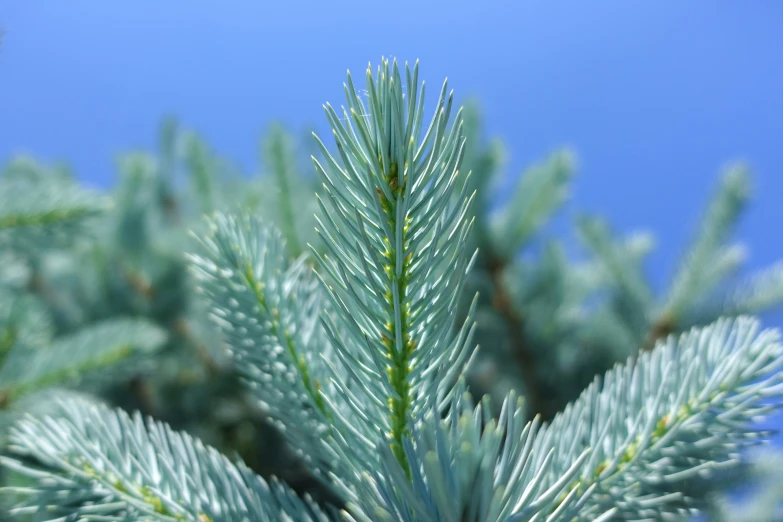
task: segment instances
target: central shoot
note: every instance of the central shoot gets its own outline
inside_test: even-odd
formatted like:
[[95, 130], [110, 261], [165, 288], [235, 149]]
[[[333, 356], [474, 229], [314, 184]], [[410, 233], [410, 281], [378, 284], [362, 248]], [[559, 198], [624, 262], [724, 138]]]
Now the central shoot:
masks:
[[445, 81], [432, 118], [424, 129], [424, 84], [418, 87], [418, 63], [411, 69], [406, 65], [404, 82], [397, 64], [384, 61], [373, 78], [372, 69], [367, 69], [366, 90], [360, 97], [349, 74], [345, 89], [347, 104], [340, 117], [330, 105], [324, 107], [334, 133], [338, 154], [331, 154], [321, 140], [317, 140], [325, 161], [314, 160], [325, 190], [319, 198], [323, 219], [318, 219], [318, 231], [326, 245], [326, 255], [317, 255], [324, 269], [323, 281], [338, 313], [325, 315], [324, 324], [349, 375], [334, 374], [338, 391], [354, 415], [342, 419], [345, 428], [356, 433], [368, 446], [358, 451], [371, 459], [378, 434], [382, 433], [406, 473], [410, 473], [405, 448], [412, 424], [426, 412], [443, 408], [471, 356], [472, 312], [460, 329], [454, 326], [457, 302], [472, 257], [466, 250], [466, 241], [472, 222], [468, 214], [471, 198], [466, 192], [469, 185], [460, 171], [464, 145], [460, 112], [448, 127], [453, 102]]

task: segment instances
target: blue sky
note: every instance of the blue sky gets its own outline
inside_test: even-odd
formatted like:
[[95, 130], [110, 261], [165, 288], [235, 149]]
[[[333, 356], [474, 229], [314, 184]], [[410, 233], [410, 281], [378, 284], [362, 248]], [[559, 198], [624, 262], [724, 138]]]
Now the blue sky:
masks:
[[750, 245], [750, 266], [763, 266], [783, 256], [778, 225], [783, 219], [783, 145], [783, 30], [783, 6], [780, 2], [676, 1], [629, 2], [624, 0], [468, 2], [368, 2], [148, 0], [102, 2], [95, 0], [0, 0], [0, 27], [5, 33], [0, 51], [0, 161], [18, 150], [71, 163], [81, 178], [106, 187], [114, 181], [114, 156], [129, 149], [153, 147], [160, 117], [172, 113], [205, 135], [216, 149], [249, 170], [257, 164], [258, 137], [272, 120], [283, 120], [293, 129], [326, 128], [321, 106], [326, 101], [341, 104], [345, 69], [360, 73], [383, 55], [411, 61], [420, 58], [422, 77], [435, 87], [447, 76], [458, 97], [479, 96], [485, 111], [488, 133], [502, 137], [508, 148], [507, 176], [511, 183], [525, 165], [564, 143], [575, 148], [581, 164], [574, 194], [575, 208], [604, 213], [620, 229], [648, 228], [659, 236], [659, 250], [651, 260], [651, 270], [657, 282], [669, 275], [690, 234], [722, 164], [743, 157], [755, 168], [755, 200], [738, 233]]
[[[216, 150], [250, 170], [257, 164], [258, 137], [272, 120], [282, 120], [294, 130], [324, 129], [323, 102], [341, 103], [345, 69], [361, 74], [368, 63], [386, 55], [421, 63], [421, 74], [434, 88], [447, 76], [459, 99], [476, 95], [482, 101], [488, 132], [505, 140], [508, 152], [507, 175], [510, 184], [526, 165], [565, 143], [578, 152], [580, 167], [574, 191], [575, 208], [604, 214], [622, 231], [643, 227], [656, 233], [660, 245], [649, 266], [656, 282], [666, 280], [689, 237], [722, 165], [743, 158], [755, 169], [755, 197], [738, 233], [750, 248], [749, 268], [762, 267], [783, 257], [780, 229], [783, 218], [783, 3], [772, 0], [751, 2], [662, 0], [643, 2], [616, 0], [564, 1], [396, 2], [201, 0], [112, 0], [0, 0], [0, 160], [23, 150], [45, 159], [69, 161], [82, 179], [104, 187], [114, 182], [114, 156], [131, 148], [153, 148], [158, 122], [171, 113], [206, 136]], [[783, 325], [783, 313], [771, 319]]]

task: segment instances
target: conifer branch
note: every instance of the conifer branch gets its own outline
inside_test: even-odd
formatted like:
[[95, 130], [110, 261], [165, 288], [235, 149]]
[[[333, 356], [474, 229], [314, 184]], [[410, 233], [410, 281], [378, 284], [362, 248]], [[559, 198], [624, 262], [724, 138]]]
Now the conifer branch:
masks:
[[[757, 321], [745, 317], [734, 320], [724, 320], [659, 344], [654, 350], [631, 358], [626, 366], [618, 366], [592, 385], [546, 429], [555, 442], [555, 459], [564, 466], [573, 461], [585, 448], [593, 448], [572, 488], [580, 495], [594, 486], [596, 491], [579, 511], [579, 520], [585, 520], [613, 506], [624, 519], [638, 520], [683, 512], [689, 508], [704, 507], [678, 490], [683, 480], [736, 464], [741, 450], [767, 436], [753, 426], [757, 421], [777, 408], [780, 402], [770, 402], [769, 398], [779, 398], [783, 389], [783, 350], [777, 330], [762, 331]], [[549, 480], [553, 483], [561, 477], [554, 473]]]
[[76, 333], [53, 340], [48, 346], [35, 349], [30, 347], [20, 346], [8, 355], [0, 372], [0, 391], [4, 403], [51, 385], [71, 382], [91, 373], [97, 374], [110, 372], [109, 368], [137, 354], [149, 354], [160, 348], [165, 340], [165, 333], [154, 325], [143, 320], [114, 319], [80, 330]]
[[[35, 479], [38, 484], [31, 488], [6, 488], [6, 492], [21, 493], [27, 498], [11, 511], [15, 515], [42, 513], [45, 508], [50, 516], [78, 517], [82, 520], [115, 520], [133, 516], [138, 520], [210, 522], [233, 522], [244, 520], [276, 522], [284, 516], [304, 522], [326, 522], [326, 516], [310, 502], [301, 500], [288, 488], [278, 483], [268, 484], [240, 463], [233, 463], [213, 449], [186, 434], [175, 432], [164, 424], [81, 400], [71, 400], [59, 403], [61, 414], [39, 418], [28, 416], [16, 424], [10, 435], [10, 447], [13, 457], [0, 457], [3, 466]], [[21, 459], [32, 456], [39, 464], [33, 465]]]
[[200, 291], [207, 298], [212, 318], [224, 334], [237, 368], [255, 396], [288, 436], [296, 451], [318, 470], [327, 471], [331, 458], [326, 455], [321, 439], [328, 430], [329, 411], [320, 390], [325, 377], [317, 352], [323, 349], [317, 321], [321, 301], [303, 258], [289, 267], [285, 259], [285, 246], [279, 233], [262, 225], [259, 219], [218, 214], [209, 220], [209, 235], [198, 239], [202, 247], [201, 254], [189, 256]]
[[529, 168], [521, 177], [511, 201], [492, 221], [493, 253], [506, 262], [510, 261], [530, 240], [532, 236], [555, 211], [560, 208], [568, 193], [573, 175], [575, 161], [572, 153], [567, 150], [561, 150], [554, 153], [544, 161]]
[[72, 239], [71, 234], [82, 231], [89, 218], [95, 217], [110, 207], [110, 201], [69, 181], [58, 179], [43, 179], [39, 180], [13, 177], [0, 178], [0, 247], [20, 251], [50, 249]]
[[[452, 332], [455, 305], [470, 261], [464, 250], [471, 222], [467, 215], [470, 200], [465, 185], [455, 204], [451, 204], [463, 152], [459, 113], [451, 130], [446, 129], [453, 101], [444, 82], [433, 118], [421, 142], [417, 143], [422, 127], [424, 86], [418, 91], [418, 65], [406, 70], [405, 84], [396, 63], [383, 62], [373, 79], [372, 69], [367, 68], [367, 109], [357, 93], [349, 73], [345, 89], [348, 107], [342, 120], [329, 104], [325, 108], [337, 145], [340, 162], [317, 140], [327, 163], [314, 162], [324, 187], [318, 230], [327, 248], [327, 255], [315, 254], [326, 273], [323, 280], [336, 312], [325, 317], [324, 324], [338, 356], [359, 383], [352, 390], [342, 376], [335, 375], [336, 387], [353, 410], [364, 439], [372, 442], [381, 428], [402, 468], [409, 471], [403, 446], [410, 435], [410, 423], [434, 405], [443, 406], [467, 360], [472, 329], [469, 318], [456, 335]], [[364, 449], [371, 455], [375, 449], [371, 446]], [[338, 334], [342, 325], [345, 335]]]
[[666, 300], [652, 319], [645, 342], [642, 346], [642, 350], [651, 350], [659, 340], [681, 329], [686, 317], [696, 303], [720, 281], [721, 277], [736, 267], [741, 257], [736, 250], [725, 246], [726, 242], [749, 198], [750, 192], [750, 181], [747, 169], [741, 165], [734, 165], [726, 170], [702, 220], [698, 237], [685, 255], [683, 262], [673, 281]]
[[548, 420], [556, 413], [543, 402], [541, 391], [544, 387], [540, 377], [535, 358], [524, 333], [524, 320], [521, 314], [514, 305], [511, 297], [506, 290], [506, 286], [503, 280], [504, 262], [496, 259], [490, 259], [488, 269], [493, 286], [493, 306], [502, 316], [506, 322], [512, 344], [512, 349], [520, 372], [526, 387], [525, 399], [527, 408], [534, 415], [539, 414]]

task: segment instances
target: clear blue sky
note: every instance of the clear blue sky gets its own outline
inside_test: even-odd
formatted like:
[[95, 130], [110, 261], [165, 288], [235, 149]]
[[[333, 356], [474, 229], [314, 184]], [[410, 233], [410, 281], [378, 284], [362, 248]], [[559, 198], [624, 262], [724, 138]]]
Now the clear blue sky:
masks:
[[783, 2], [773, 0], [748, 2], [652, 0], [645, 2], [618, 0], [435, 2], [399, 0], [393, 2], [202, 0], [0, 0], [0, 28], [5, 33], [0, 48], [0, 162], [18, 150], [72, 164], [81, 178], [106, 187], [114, 181], [113, 157], [129, 148], [152, 148], [160, 118], [170, 113], [204, 134], [216, 149], [249, 170], [257, 164], [258, 137], [272, 120], [283, 120], [293, 129], [326, 128], [321, 106], [326, 101], [341, 105], [345, 69], [361, 74], [369, 61], [392, 55], [403, 61], [420, 59], [423, 78], [437, 86], [447, 75], [460, 100], [475, 94], [483, 103], [489, 133], [504, 138], [509, 154], [507, 173], [512, 182], [525, 165], [564, 143], [576, 148], [581, 163], [574, 196], [577, 208], [606, 214], [621, 231], [644, 227], [656, 233], [660, 244], [649, 268], [657, 282], [669, 275], [695, 224], [721, 165], [741, 157], [753, 165], [756, 183], [755, 199], [738, 232], [750, 248], [749, 267], [762, 267], [783, 256]]

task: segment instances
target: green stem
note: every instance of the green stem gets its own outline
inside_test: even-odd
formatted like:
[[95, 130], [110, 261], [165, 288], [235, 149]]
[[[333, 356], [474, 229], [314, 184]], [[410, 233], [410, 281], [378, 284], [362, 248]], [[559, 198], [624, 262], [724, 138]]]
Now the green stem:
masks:
[[[412, 400], [412, 391], [408, 379], [410, 371], [410, 363], [417, 343], [410, 338], [408, 319], [409, 315], [408, 303], [406, 303], [408, 271], [411, 263], [412, 253], [406, 252], [408, 243], [405, 237], [408, 228], [404, 226], [401, 231], [403, 236], [399, 242], [403, 248], [403, 264], [398, 278], [396, 264], [397, 254], [393, 244], [398, 244], [395, 237], [386, 243], [387, 250], [381, 254], [385, 260], [384, 267], [388, 280], [388, 291], [386, 295], [389, 313], [386, 328], [382, 341], [387, 351], [386, 355], [391, 362], [389, 377], [395, 395], [389, 398], [389, 414], [391, 430], [391, 448], [396, 458], [410, 479], [410, 467], [404, 452], [403, 438], [410, 435], [408, 425]], [[397, 184], [398, 179], [397, 164], [392, 162], [390, 172], [384, 177], [396, 199], [389, 201], [382, 190], [378, 189], [381, 204], [392, 231], [397, 231], [397, 205], [405, 187]], [[400, 339], [401, 350], [397, 350], [397, 339]], [[394, 300], [394, 285], [399, 299]]]
[[17, 227], [32, 226], [45, 226], [68, 220], [75, 220], [89, 215], [93, 213], [93, 209], [85, 208], [75, 208], [73, 209], [59, 209], [36, 214], [23, 214], [0, 217], [0, 230]]
[[281, 326], [279, 320], [279, 311], [275, 308], [270, 310], [266, 301], [264, 293], [264, 284], [256, 279], [252, 268], [249, 264], [243, 274], [247, 284], [252, 290], [257, 301], [262, 311], [272, 316], [271, 327], [273, 335], [279, 339], [284, 339], [286, 348], [291, 358], [299, 371], [304, 386], [308, 394], [320, 412], [328, 419], [330, 416], [318, 382], [310, 377], [309, 369], [303, 356], [297, 353], [295, 342], [291, 334], [287, 329], [281, 330]]
[[[632, 462], [637, 455], [639, 451], [653, 446], [673, 428], [690, 417], [707, 408], [707, 405], [698, 405], [692, 400], [688, 403], [681, 406], [673, 420], [668, 413], [660, 418], [657, 422], [646, 448], [638, 448], [643, 436], [638, 435], [634, 443], [630, 444], [625, 451], [613, 473], [601, 479], [601, 475], [610, 463], [608, 459], [602, 462], [594, 469], [593, 480], [578, 480], [574, 481], [568, 491], [560, 496], [557, 501], [558, 506], [573, 489], [583, 492], [599, 479], [603, 482], [610, 482], [620, 476]], [[717, 394], [712, 394], [710, 401], [714, 398]]]
[[16, 327], [12, 325], [0, 332], [0, 360], [4, 360], [6, 355], [9, 353], [16, 342], [17, 338], [17, 332]]

